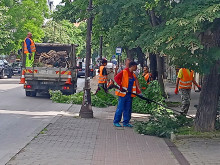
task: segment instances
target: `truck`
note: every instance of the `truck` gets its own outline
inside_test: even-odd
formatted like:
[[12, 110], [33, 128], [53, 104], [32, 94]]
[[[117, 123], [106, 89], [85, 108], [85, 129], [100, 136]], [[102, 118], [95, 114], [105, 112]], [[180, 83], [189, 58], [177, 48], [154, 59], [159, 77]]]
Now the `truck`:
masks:
[[[26, 62], [26, 54], [22, 53], [22, 72], [21, 79], [20, 83], [25, 85], [24, 86], [26, 96], [35, 97], [37, 93], [49, 93], [49, 90], [60, 90], [62, 93], [67, 95], [75, 93], [77, 88], [77, 78], [76, 55], [76, 47], [79, 45], [73, 44], [68, 44], [48, 43], [37, 43], [35, 44], [36, 48], [35, 61], [33, 65], [33, 67], [27, 67], [25, 66]], [[67, 55], [66, 60], [65, 58], [67, 65], [65, 66], [40, 66], [36, 63], [40, 60], [36, 58], [38, 54], [50, 52], [51, 50], [56, 51], [66, 51]]]

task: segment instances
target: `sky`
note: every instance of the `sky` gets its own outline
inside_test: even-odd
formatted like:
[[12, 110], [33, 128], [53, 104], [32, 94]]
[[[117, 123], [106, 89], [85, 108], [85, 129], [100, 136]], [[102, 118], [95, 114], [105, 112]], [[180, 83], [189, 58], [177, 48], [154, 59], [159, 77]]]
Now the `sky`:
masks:
[[59, 4], [62, 0], [52, 0], [54, 5], [55, 6]]

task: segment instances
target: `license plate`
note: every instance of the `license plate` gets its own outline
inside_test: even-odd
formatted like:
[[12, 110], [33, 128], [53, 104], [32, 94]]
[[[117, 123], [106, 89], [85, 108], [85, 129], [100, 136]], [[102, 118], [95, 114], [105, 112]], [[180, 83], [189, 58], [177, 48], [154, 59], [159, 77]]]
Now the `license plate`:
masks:
[[41, 70], [40, 69], [39, 74], [55, 74], [53, 70]]
[[53, 82], [40, 82], [40, 84], [45, 85], [51, 84], [50, 85], [55, 83]]

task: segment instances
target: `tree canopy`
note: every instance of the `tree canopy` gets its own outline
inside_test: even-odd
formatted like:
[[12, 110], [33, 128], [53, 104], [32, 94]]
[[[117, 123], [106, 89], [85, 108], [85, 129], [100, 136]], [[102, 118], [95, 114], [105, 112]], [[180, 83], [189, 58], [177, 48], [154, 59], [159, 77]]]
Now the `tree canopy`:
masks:
[[47, 1], [45, 0], [38, 0], [34, 1], [30, 0], [22, 0], [21, 2], [17, 0], [13, 1], [14, 0], [3, 0], [0, 4], [4, 7], [2, 8], [7, 8], [7, 10], [4, 14], [5, 17], [7, 17], [7, 22], [8, 22], [7, 26], [5, 26], [6, 31], [10, 32], [10, 37], [3, 46], [4, 53], [5, 52], [9, 52], [17, 50], [21, 48], [21, 43], [24, 39], [29, 31], [32, 32], [34, 41], [37, 42], [41, 42], [43, 37], [44, 37], [44, 33], [42, 29], [42, 27], [44, 23], [45, 18], [49, 16], [48, 13]]
[[[94, 0], [94, 9], [93, 13], [94, 17], [93, 30], [93, 36], [94, 44], [98, 46], [100, 34], [104, 36], [104, 42], [111, 51], [107, 51], [114, 53], [115, 47], [120, 46], [125, 49], [131, 50], [140, 47], [143, 52], [166, 54], [170, 56], [174, 64], [188, 67], [196, 70], [200, 72], [207, 72], [212, 64], [218, 57], [214, 50], [210, 55], [204, 42], [202, 42], [203, 34], [208, 31], [213, 32], [219, 23], [220, 13], [220, 9], [219, 0], [194, 0], [196, 1], [186, 0], [173, 1], [167, 0], [125, 0], [121, 1], [115, 0]], [[84, 20], [88, 17], [86, 14], [86, 8], [88, 4], [88, 0], [76, 0], [72, 2], [65, 0], [62, 1], [65, 2], [65, 6], [60, 6], [55, 14], [60, 16], [59, 19], [65, 18], [74, 21], [80, 21]], [[155, 14], [155, 19], [157, 26], [152, 26], [151, 11]]]
[[43, 39], [43, 42], [56, 43], [66, 43], [70, 44], [71, 43], [80, 45], [77, 48], [77, 55], [81, 57], [85, 57], [85, 46], [86, 34], [85, 36], [86, 28], [86, 23], [84, 22], [79, 23], [81, 24], [74, 24], [67, 20], [63, 20], [58, 22], [50, 20], [45, 25], [43, 29], [45, 35]]

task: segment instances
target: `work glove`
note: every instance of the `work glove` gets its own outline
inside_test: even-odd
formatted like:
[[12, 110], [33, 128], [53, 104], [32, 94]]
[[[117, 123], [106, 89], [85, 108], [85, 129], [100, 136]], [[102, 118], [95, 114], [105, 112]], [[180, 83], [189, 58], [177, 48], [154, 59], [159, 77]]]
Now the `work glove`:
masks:
[[178, 93], [178, 88], [176, 88], [174, 92], [177, 96]]
[[199, 91], [201, 91], [201, 86], [198, 86]]

